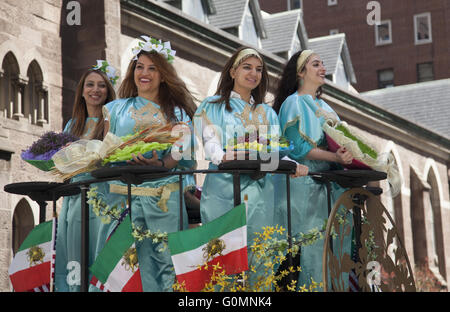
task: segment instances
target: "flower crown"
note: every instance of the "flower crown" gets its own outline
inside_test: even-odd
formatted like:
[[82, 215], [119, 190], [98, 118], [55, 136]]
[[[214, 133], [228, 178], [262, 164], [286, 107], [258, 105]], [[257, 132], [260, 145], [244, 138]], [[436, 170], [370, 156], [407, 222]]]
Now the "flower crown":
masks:
[[115, 84], [119, 77], [120, 76], [116, 75], [116, 70], [113, 66], [109, 65], [107, 61], [105, 60], [97, 60], [97, 64], [93, 66], [93, 70], [99, 70], [105, 73], [106, 75], [109, 79], [113, 86]]
[[151, 51], [155, 51], [160, 54], [161, 54], [166, 58], [169, 63], [173, 62], [176, 51], [171, 49], [170, 42], [166, 42], [162, 43], [162, 41], [144, 35], [140, 36], [145, 40], [139, 42], [137, 47], [135, 47], [131, 50], [134, 56], [133, 60], [137, 60], [137, 56], [141, 51], [145, 51], [149, 52]]

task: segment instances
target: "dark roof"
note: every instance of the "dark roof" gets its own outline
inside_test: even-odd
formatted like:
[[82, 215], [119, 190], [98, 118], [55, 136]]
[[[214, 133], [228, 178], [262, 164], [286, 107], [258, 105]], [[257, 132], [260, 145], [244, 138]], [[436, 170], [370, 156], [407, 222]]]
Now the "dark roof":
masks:
[[265, 49], [273, 53], [285, 52], [291, 50], [295, 36], [298, 36], [297, 31], [300, 20], [301, 9], [267, 15], [269, 14], [262, 15], [267, 35], [267, 39], [261, 40], [262, 46]]
[[395, 113], [403, 117], [445, 137], [450, 139], [450, 79], [444, 79], [432, 81], [412, 84], [370, 91], [361, 93], [361, 97], [366, 97], [387, 110]]
[[325, 65], [327, 71], [326, 74], [333, 74], [335, 73], [339, 58], [341, 55], [344, 65], [349, 81], [356, 84], [356, 78], [351, 60], [346, 41], [345, 34], [341, 33], [342, 34], [337, 34], [309, 39], [309, 49], [314, 50], [322, 59]]
[[221, 29], [224, 29], [234, 27], [241, 25], [246, 6], [248, 5], [249, 0], [211, 0], [216, 10], [216, 13], [208, 16], [209, 23]]

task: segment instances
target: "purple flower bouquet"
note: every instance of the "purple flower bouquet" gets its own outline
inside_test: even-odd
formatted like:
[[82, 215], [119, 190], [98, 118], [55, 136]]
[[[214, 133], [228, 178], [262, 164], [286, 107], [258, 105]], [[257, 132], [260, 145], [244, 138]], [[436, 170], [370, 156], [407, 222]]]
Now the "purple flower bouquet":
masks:
[[51, 159], [54, 154], [62, 148], [69, 142], [77, 141], [79, 138], [69, 133], [64, 132], [60, 133], [56, 133], [52, 131], [50, 131], [43, 134], [40, 139], [35, 142], [26, 150], [21, 152], [21, 158], [32, 165], [44, 171], [50, 171], [54, 166], [53, 160]]

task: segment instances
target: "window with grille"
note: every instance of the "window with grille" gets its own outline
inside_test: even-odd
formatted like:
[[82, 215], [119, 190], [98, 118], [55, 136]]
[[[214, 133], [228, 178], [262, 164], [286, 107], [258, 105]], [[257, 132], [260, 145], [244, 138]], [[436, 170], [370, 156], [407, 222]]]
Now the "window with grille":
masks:
[[417, 80], [418, 82], [422, 82], [434, 80], [433, 65], [433, 64], [434, 63], [431, 62], [427, 63], [417, 64]]
[[378, 71], [378, 87], [380, 88], [384, 88], [393, 87], [394, 85], [394, 73], [393, 69], [384, 69]]

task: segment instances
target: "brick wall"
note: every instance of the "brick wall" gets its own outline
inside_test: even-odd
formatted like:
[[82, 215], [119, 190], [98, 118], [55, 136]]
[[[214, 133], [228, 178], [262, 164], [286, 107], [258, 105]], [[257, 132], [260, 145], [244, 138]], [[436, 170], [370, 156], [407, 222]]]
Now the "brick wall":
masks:
[[[353, 0], [338, 1], [338, 5], [328, 6], [327, 0], [303, 0], [304, 21], [309, 38], [329, 35], [329, 30], [336, 29], [345, 34], [357, 80], [355, 87], [358, 91], [362, 92], [378, 88], [377, 70], [394, 68], [394, 85], [417, 83], [417, 64], [433, 61], [434, 79], [450, 78], [450, 61], [448, 57], [448, 53], [450, 46], [450, 39], [448, 35], [450, 31], [450, 5], [448, 1], [440, 0], [421, 1], [417, 0], [379, 0], [381, 11], [381, 20], [391, 19], [393, 44], [375, 46], [375, 33], [374, 26], [367, 25], [367, 16], [370, 11], [365, 7], [369, 1]], [[414, 40], [414, 26], [413, 15], [426, 12], [431, 12], [433, 42], [429, 44], [415, 45]], [[287, 9], [282, 7], [285, 1], [274, 1], [260, 0], [261, 9], [274, 13]]]
[[[392, 24], [392, 44], [381, 46], [375, 46], [375, 33], [374, 26], [369, 26], [366, 20], [367, 15], [370, 11], [365, 8], [368, 1], [353, 0], [349, 1], [338, 1], [337, 6], [328, 6], [326, 1], [318, 1], [304, 0], [304, 18], [309, 38], [328, 35], [330, 29], [337, 29], [341, 32], [345, 33], [357, 79], [356, 89], [361, 92], [378, 88], [377, 70], [394, 68], [394, 85], [417, 83], [417, 64], [427, 62], [434, 62], [434, 79], [441, 79], [450, 77], [450, 68], [448, 58], [448, 49], [450, 41], [445, 30], [449, 28], [450, 9], [448, 2], [439, 0], [421, 1], [400, 0], [398, 1], [380, 0], [381, 20], [390, 19]], [[429, 44], [415, 45], [414, 40], [414, 26], [413, 15], [425, 12], [431, 12], [433, 42]]]

